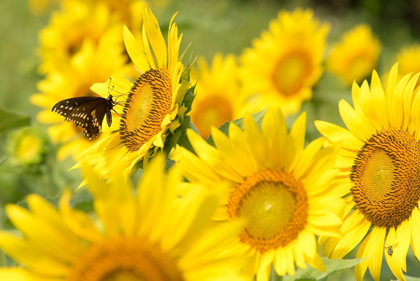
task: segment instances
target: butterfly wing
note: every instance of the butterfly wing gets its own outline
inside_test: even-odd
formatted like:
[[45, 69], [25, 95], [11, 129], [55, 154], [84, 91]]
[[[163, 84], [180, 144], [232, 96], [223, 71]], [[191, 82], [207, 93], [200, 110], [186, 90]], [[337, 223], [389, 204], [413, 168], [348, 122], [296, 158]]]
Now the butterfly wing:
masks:
[[84, 130], [84, 134], [90, 141], [93, 135], [97, 136], [101, 128], [103, 119], [106, 113], [110, 110], [108, 107], [108, 103], [107, 99], [100, 97], [78, 97], [64, 100], [57, 103], [52, 109], [52, 110], [65, 117], [65, 120], [74, 122], [77, 126], [81, 126]]

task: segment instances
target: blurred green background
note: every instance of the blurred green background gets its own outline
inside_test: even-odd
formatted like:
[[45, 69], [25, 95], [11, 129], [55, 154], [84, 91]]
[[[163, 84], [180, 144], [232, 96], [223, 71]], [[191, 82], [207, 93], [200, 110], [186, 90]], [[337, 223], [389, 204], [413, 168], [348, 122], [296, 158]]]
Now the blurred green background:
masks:
[[[167, 6], [154, 8], [154, 2], [150, 2], [163, 30], [168, 25], [173, 12], [180, 11], [176, 19], [180, 32], [184, 33], [183, 50], [191, 41], [190, 54], [205, 56], [209, 61], [216, 52], [229, 53], [240, 55], [244, 48], [250, 47], [252, 39], [260, 36], [261, 31], [267, 29], [270, 21], [275, 18], [280, 9], [292, 10], [296, 7], [311, 7], [315, 12], [315, 16], [322, 20], [331, 22], [332, 26], [328, 39], [329, 44], [338, 41], [344, 32], [359, 23], [368, 23], [382, 43], [382, 50], [377, 68], [379, 75], [388, 71], [394, 62], [396, 53], [403, 47], [420, 40], [420, 1], [341, 0], [315, 1], [234, 0], [226, 1], [184, 0], [169, 1]], [[0, 21], [0, 107], [29, 117], [32, 125], [45, 130], [46, 126], [37, 123], [35, 117], [39, 109], [29, 102], [29, 97], [37, 91], [37, 82], [44, 78], [37, 73], [40, 60], [36, 53], [38, 46], [38, 32], [47, 25], [50, 15], [49, 11], [38, 17], [29, 12], [27, 0], [1, 0], [0, 7], [2, 14]], [[11, 202], [19, 202], [29, 193], [34, 192], [39, 193], [54, 202], [63, 188], [75, 189], [80, 181], [79, 171], [66, 171], [75, 163], [70, 159], [59, 163], [54, 159], [57, 148], [50, 144], [45, 164], [32, 170], [18, 169], [9, 164], [5, 155], [6, 132], [1, 132], [0, 139], [1, 164], [0, 169], [0, 214], [4, 220], [3, 206]], [[339, 117], [337, 104], [340, 99], [345, 99], [351, 102], [351, 92], [349, 87], [345, 86], [334, 76], [326, 72], [316, 88], [313, 100], [304, 104], [302, 110], [308, 111], [308, 141], [319, 136], [312, 122], [317, 119], [334, 122], [339, 125], [343, 124]], [[420, 263], [409, 251], [407, 275], [420, 277]], [[332, 276], [327, 280], [354, 280], [353, 270], [349, 270]], [[385, 262], [382, 267], [382, 280], [390, 280], [392, 276]], [[81, 191], [73, 203], [83, 205], [88, 195]], [[371, 280], [370, 275], [366, 273], [365, 280]], [[11, 227], [6, 220], [5, 227]]]

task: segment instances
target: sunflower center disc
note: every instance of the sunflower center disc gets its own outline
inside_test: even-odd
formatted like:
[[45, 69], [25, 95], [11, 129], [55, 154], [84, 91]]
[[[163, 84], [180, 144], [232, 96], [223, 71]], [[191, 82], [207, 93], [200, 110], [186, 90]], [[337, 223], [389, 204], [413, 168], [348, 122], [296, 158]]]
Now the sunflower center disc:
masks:
[[198, 129], [203, 136], [209, 136], [211, 133], [210, 127], [213, 126], [218, 127], [227, 121], [233, 119], [233, 110], [231, 104], [225, 97], [221, 96], [212, 96], [205, 99], [200, 103], [199, 110], [195, 111], [193, 118], [195, 119], [194, 122], [197, 126]]
[[69, 275], [69, 281], [138, 281], [183, 280], [182, 276], [173, 260], [165, 253], [148, 241], [137, 238], [119, 237], [120, 238], [107, 239], [100, 243], [93, 245], [85, 251], [74, 265]]
[[307, 54], [303, 52], [296, 51], [288, 54], [281, 58], [278, 62], [274, 70], [273, 75], [273, 80], [274, 84], [280, 92], [284, 95], [288, 96], [292, 96], [301, 90], [304, 86], [305, 81], [311, 71], [311, 62]]
[[307, 223], [308, 209], [307, 195], [302, 184], [298, 181], [290, 174], [281, 170], [261, 170], [248, 177], [240, 184], [235, 189], [230, 196], [228, 204], [228, 213], [231, 218], [244, 218], [246, 221], [246, 226], [240, 235], [241, 241], [251, 246], [260, 252], [264, 252], [281, 247], [285, 246], [297, 238], [299, 234], [305, 227]]
[[396, 227], [411, 216], [413, 208], [417, 206], [420, 198], [420, 143], [416, 141], [415, 137], [402, 130], [389, 129], [384, 131], [379, 132], [367, 141], [359, 152], [355, 160], [351, 173], [351, 179], [354, 185], [351, 191], [357, 207], [366, 218], [369, 221], [376, 226], [381, 227]]
[[137, 151], [148, 141], [160, 131], [162, 122], [165, 116], [171, 112], [172, 98], [172, 88], [169, 74], [166, 69], [152, 69], [142, 74], [138, 80], [134, 84], [131, 89], [124, 107], [119, 131], [121, 139], [128, 150], [132, 152]]

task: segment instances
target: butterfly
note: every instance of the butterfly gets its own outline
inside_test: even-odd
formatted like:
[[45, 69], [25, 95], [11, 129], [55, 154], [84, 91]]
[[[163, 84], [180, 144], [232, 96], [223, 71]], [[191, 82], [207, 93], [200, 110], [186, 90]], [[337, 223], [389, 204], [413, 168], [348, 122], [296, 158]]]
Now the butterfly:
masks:
[[53, 106], [52, 111], [57, 113], [65, 117], [65, 121], [73, 121], [76, 125], [84, 128], [83, 132], [86, 138], [91, 139], [93, 135], [98, 136], [103, 120], [106, 114], [107, 125], [110, 127], [112, 123], [112, 118], [111, 111], [116, 104], [111, 94], [109, 94], [108, 98], [98, 97], [79, 97], [67, 99], [60, 101]]

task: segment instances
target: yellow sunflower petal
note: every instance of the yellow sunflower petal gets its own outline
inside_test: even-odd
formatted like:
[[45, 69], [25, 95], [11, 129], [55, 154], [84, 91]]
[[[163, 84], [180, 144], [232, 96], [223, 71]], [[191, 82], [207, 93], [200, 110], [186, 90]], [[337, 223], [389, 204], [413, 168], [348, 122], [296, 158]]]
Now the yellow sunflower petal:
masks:
[[420, 217], [420, 212], [418, 208], [414, 208], [412, 214], [412, 215], [409, 221], [410, 221], [411, 230], [412, 234], [411, 239], [411, 244], [413, 251], [418, 259], [419, 257], [420, 259], [420, 223], [419, 225]]
[[386, 261], [392, 272], [398, 279], [399, 280], [405, 280], [405, 278], [402, 272], [401, 267], [398, 260], [398, 253], [399, 249], [396, 234], [395, 228], [391, 228], [388, 233], [387, 236], [384, 249]]
[[398, 251], [396, 257], [397, 255], [398, 262], [401, 267], [403, 271], [407, 271], [406, 265], [406, 261], [407, 253], [410, 243], [411, 237], [411, 232], [410, 225], [409, 221], [405, 220], [407, 221], [403, 221], [396, 231], [396, 237], [398, 245]]
[[[162, 67], [167, 65], [167, 50], [165, 41], [160, 30], [159, 24], [157, 20], [153, 14], [150, 9], [145, 9], [144, 14], [144, 26], [147, 31], [143, 33], [148, 35], [147, 37], [152, 49], [155, 54], [162, 54], [162, 56], [156, 56], [157, 64], [158, 67]], [[148, 46], [146, 46], [146, 51], [148, 50]], [[152, 67], [155, 68], [157, 67]]]
[[371, 96], [374, 102], [378, 118], [382, 123], [382, 127], [384, 128], [388, 128], [389, 126], [389, 121], [387, 111], [388, 113], [387, 105], [385, 97], [385, 93], [384, 91], [378, 75], [376, 71], [374, 70], [372, 74], [371, 85]]
[[68, 249], [68, 245], [71, 245], [75, 241], [71, 239], [72, 237], [67, 236], [66, 233], [60, 232], [60, 230], [49, 224], [41, 218], [34, 215], [21, 207], [14, 205], [6, 205], [6, 211], [9, 217], [15, 226], [20, 229], [20, 231], [30, 239], [37, 245], [41, 247], [50, 254], [56, 256], [56, 258], [64, 262], [69, 262], [73, 261], [78, 253], [79, 249], [77, 248]]
[[355, 276], [357, 281], [362, 281], [366, 271], [368, 267], [368, 259], [365, 257], [368, 255], [367, 246], [368, 243], [371, 238], [371, 232], [362, 242], [359, 246], [359, 247], [356, 254], [356, 258], [364, 258], [364, 260], [360, 263], [355, 266]]
[[66, 224], [72, 231], [74, 233], [90, 242], [97, 241], [100, 239], [101, 235], [91, 219], [83, 212], [77, 210], [71, 209], [70, 202], [71, 194], [69, 191], [65, 191], [59, 202], [60, 212], [61, 217], [62, 216], [63, 220]]
[[376, 133], [376, 131], [372, 124], [364, 118], [356, 113], [352, 107], [344, 100], [339, 101], [339, 108], [341, 117], [349, 130], [352, 133], [358, 138], [363, 141], [365, 141], [370, 138], [372, 134]]
[[339, 259], [344, 257], [348, 253], [364, 238], [370, 227], [370, 223], [364, 220], [364, 216], [357, 211], [355, 211], [346, 217], [343, 222], [342, 228], [342, 232], [346, 234], [337, 244], [335, 247], [335, 250], [331, 257], [335, 259]]
[[11, 257], [17, 261], [22, 263], [35, 272], [42, 274], [53, 276], [56, 275], [64, 275], [68, 273], [68, 268], [65, 262], [58, 259], [53, 255], [47, 252], [43, 251], [41, 256], [38, 249], [34, 247], [26, 241], [13, 235], [6, 232], [0, 231], [0, 245], [9, 255]]
[[4, 280], [23, 281], [59, 281], [60, 279], [61, 278], [47, 277], [45, 275], [41, 276], [29, 272], [24, 269], [15, 267], [6, 267], [0, 269], [0, 280]]
[[150, 69], [148, 60], [144, 52], [144, 47], [138, 44], [137, 40], [134, 37], [130, 31], [126, 26], [124, 26], [123, 31], [124, 40], [126, 48], [127, 51], [130, 56], [131, 59], [140, 71], [144, 72]]
[[376, 227], [372, 229], [371, 235], [366, 246], [367, 250], [367, 260], [370, 272], [374, 280], [379, 281], [380, 279], [381, 267], [383, 255], [383, 250], [386, 231], [386, 228]]

